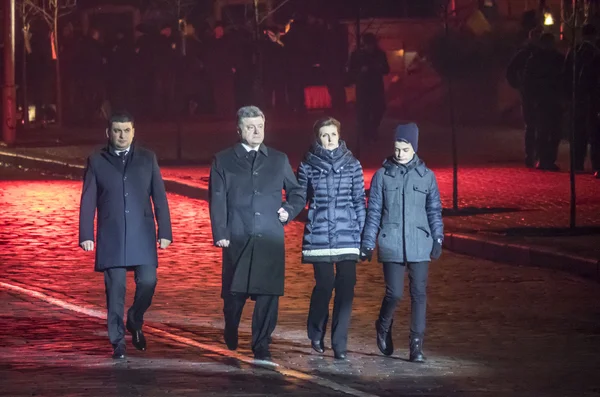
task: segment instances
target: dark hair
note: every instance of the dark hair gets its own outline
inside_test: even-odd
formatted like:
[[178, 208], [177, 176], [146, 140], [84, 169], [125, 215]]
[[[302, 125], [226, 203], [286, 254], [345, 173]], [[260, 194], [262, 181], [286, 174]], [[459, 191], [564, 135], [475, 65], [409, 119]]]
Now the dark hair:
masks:
[[366, 33], [362, 35], [362, 40], [365, 45], [371, 45], [376, 46], [378, 43], [377, 37], [372, 33]]
[[597, 30], [595, 26], [591, 24], [587, 24], [582, 27], [582, 35], [587, 37], [591, 36], [595, 36], [597, 34]]
[[318, 140], [319, 136], [319, 132], [322, 127], [329, 126], [335, 126], [339, 134], [341, 135], [341, 124], [337, 119], [328, 116], [317, 120], [313, 126], [313, 133]]
[[550, 45], [555, 43], [555, 38], [554, 34], [550, 33], [545, 33], [541, 35], [539, 41], [543, 44], [548, 44]]
[[108, 118], [107, 125], [108, 130], [111, 130], [112, 126], [113, 123], [118, 122], [123, 123], [127, 122], [131, 122], [133, 126], [134, 122], [134, 118], [129, 112], [125, 111], [116, 111], [111, 114], [112, 115]]

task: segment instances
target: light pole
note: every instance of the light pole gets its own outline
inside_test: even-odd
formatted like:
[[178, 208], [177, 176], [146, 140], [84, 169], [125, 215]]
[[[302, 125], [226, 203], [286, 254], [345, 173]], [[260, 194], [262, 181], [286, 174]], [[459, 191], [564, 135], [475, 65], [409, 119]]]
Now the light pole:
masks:
[[569, 132], [570, 162], [570, 228], [573, 229], [576, 227], [576, 194], [575, 171], [575, 138], [576, 120], [577, 96], [576, 91], [577, 77], [577, 69], [576, 65], [577, 59], [577, 50], [576, 46], [577, 42], [576, 35], [577, 37], [579, 7], [578, 6], [580, 0], [573, 0], [572, 7], [571, 52], [572, 54], [572, 82], [571, 127]]
[[[360, 51], [361, 39], [361, 0], [356, 0], [356, 19], [355, 24], [356, 46], [356, 52]], [[361, 134], [360, 123], [358, 119], [358, 100], [357, 93], [355, 93], [356, 103], [357, 122], [356, 135], [356, 148], [354, 152], [357, 159], [360, 159], [361, 147]], [[356, 89], [359, 84], [356, 84]]]
[[451, 145], [453, 169], [453, 196], [452, 203], [454, 212], [458, 211], [458, 162], [457, 143], [454, 108], [453, 79], [453, 75], [455, 66], [455, 61], [454, 54], [450, 54], [448, 47], [450, 42], [449, 31], [449, 8], [454, 5], [449, 0], [444, 7], [444, 22], [445, 44], [444, 52], [446, 55], [451, 57], [451, 59], [446, 59], [449, 65], [449, 70], [447, 74], [447, 103], [449, 110], [451, 134]]
[[2, 93], [3, 119], [2, 128], [2, 133], [3, 141], [7, 144], [14, 144], [16, 137], [16, 99], [15, 76], [15, 0], [4, 0], [4, 83]]

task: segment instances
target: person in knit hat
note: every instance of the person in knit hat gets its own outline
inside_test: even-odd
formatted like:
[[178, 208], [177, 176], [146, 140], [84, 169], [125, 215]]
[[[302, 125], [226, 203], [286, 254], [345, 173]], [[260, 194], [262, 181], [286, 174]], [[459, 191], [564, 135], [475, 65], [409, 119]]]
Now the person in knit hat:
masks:
[[415, 123], [399, 125], [395, 130], [394, 153], [373, 176], [370, 189], [367, 213], [361, 246], [361, 259], [371, 261], [376, 242], [378, 246], [378, 261], [382, 262], [386, 289], [376, 326], [378, 348], [386, 356], [393, 354], [392, 325], [395, 310], [403, 295], [404, 277], [405, 271], [409, 273], [411, 303], [411, 316], [409, 340], [410, 354], [410, 362], [424, 362], [423, 345], [426, 317], [426, 290], [429, 264], [432, 259], [438, 259], [442, 253], [443, 232], [442, 207], [437, 182], [434, 174], [417, 155], [419, 130]]

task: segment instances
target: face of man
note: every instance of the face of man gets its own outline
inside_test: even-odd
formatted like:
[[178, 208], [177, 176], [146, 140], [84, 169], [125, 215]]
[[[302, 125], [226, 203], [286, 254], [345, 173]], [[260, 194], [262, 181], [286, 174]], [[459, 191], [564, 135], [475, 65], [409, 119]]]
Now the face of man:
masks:
[[339, 134], [337, 128], [333, 125], [327, 125], [329, 126], [324, 126], [319, 129], [319, 140], [322, 147], [328, 150], [333, 150], [339, 147]]
[[262, 143], [264, 139], [265, 120], [261, 116], [255, 117], [245, 118], [241, 119], [240, 125], [238, 127], [238, 132], [240, 136], [242, 142], [255, 149], [259, 147]]
[[134, 136], [134, 128], [132, 122], [113, 122], [110, 130], [107, 130], [107, 136], [111, 144], [115, 149], [119, 150], [123, 150], [128, 148], [131, 144], [133, 140]]
[[400, 141], [396, 141], [394, 148], [394, 160], [400, 164], [406, 164], [410, 162], [413, 158], [415, 154], [415, 152], [411, 144], [406, 142]]

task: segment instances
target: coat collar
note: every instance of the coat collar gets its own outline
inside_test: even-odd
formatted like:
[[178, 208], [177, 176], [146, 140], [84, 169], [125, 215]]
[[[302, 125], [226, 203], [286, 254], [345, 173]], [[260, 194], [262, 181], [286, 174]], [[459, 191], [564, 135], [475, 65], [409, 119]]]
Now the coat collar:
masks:
[[387, 158], [382, 165], [385, 170], [385, 174], [394, 177], [396, 176], [397, 172], [402, 171], [402, 173], [407, 173], [414, 170], [422, 177], [428, 172], [428, 170], [424, 162], [415, 154], [414, 158], [411, 162], [406, 165], [401, 165], [394, 161], [392, 157]]
[[310, 150], [305, 157], [305, 162], [318, 169], [328, 172], [332, 170], [338, 174], [344, 165], [345, 166], [348, 162], [354, 158], [352, 152], [348, 150], [345, 141], [340, 141], [339, 147], [332, 151], [330, 151], [324, 148], [317, 142], [313, 143]]
[[[245, 157], [248, 152], [246, 150], [241, 143], [237, 143], [234, 147], [234, 151], [237, 157], [241, 158]], [[259, 146], [258, 152], [262, 153], [263, 155], [268, 156], [268, 148], [267, 148], [264, 144], [264, 143]]]
[[[101, 150], [104, 152], [112, 156], [119, 157], [116, 153], [116, 149], [109, 143], [111, 142], [107, 142], [107, 145]], [[128, 155], [132, 155], [134, 153], [135, 149], [135, 139], [131, 144], [128, 150]]]

